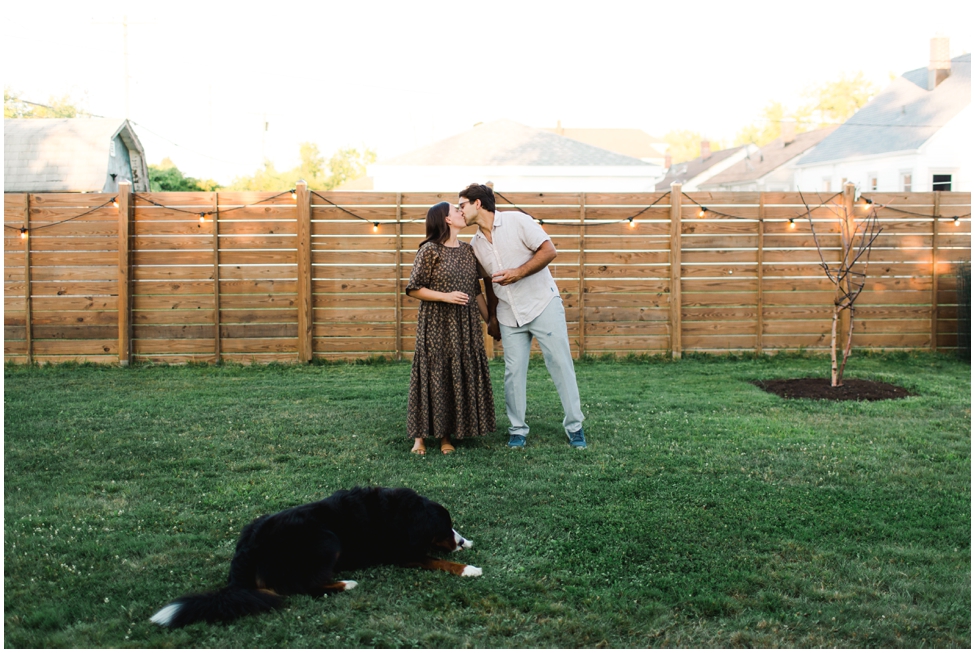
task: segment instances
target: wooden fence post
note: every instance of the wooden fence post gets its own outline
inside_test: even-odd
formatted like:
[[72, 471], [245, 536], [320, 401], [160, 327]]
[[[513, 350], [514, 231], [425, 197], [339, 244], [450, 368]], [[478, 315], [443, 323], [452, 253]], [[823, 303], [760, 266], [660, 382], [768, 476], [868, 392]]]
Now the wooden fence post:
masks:
[[765, 204], [765, 194], [763, 191], [760, 195], [757, 227], [758, 231], [757, 256], [757, 302], [756, 306], [757, 318], [757, 332], [756, 353], [760, 355], [763, 353], [764, 306], [763, 299], [763, 292], [764, 230]]
[[941, 191], [935, 191], [934, 195], [932, 245], [932, 298], [931, 321], [931, 350], [936, 352], [937, 348], [939, 308], [938, 305], [939, 282], [937, 265], [939, 253], [938, 246], [938, 241], [940, 222], [940, 209]]
[[681, 224], [682, 184], [674, 181], [671, 185], [670, 200], [671, 207], [670, 214], [671, 225], [670, 242], [670, 325], [671, 354], [674, 359], [681, 359], [682, 352], [681, 333], [682, 327], [681, 312], [682, 308], [681, 295]]
[[32, 236], [30, 229], [31, 194], [27, 193], [23, 227], [26, 231], [24, 241], [25, 263], [25, 284], [24, 288], [25, 296], [25, 326], [26, 354], [28, 364], [33, 362], [32, 326], [31, 273], [31, 261], [30, 252]]
[[395, 325], [395, 360], [402, 360], [402, 304], [403, 300], [402, 291], [402, 193], [396, 193], [396, 211], [395, 270], [395, 309], [394, 313]]
[[313, 349], [312, 337], [313, 333], [312, 294], [311, 280], [312, 276], [311, 253], [311, 196], [305, 181], [299, 180], [295, 187], [297, 198], [297, 268], [298, 282], [297, 286], [298, 314], [298, 361], [304, 363], [311, 361]]
[[215, 362], [219, 363], [221, 359], [222, 343], [221, 334], [220, 301], [219, 246], [219, 192], [213, 192], [213, 227], [212, 231], [213, 239], [213, 278], [214, 300], [214, 344]]
[[118, 269], [119, 273], [118, 286], [118, 361], [120, 366], [128, 366], [131, 358], [131, 335], [132, 331], [131, 316], [131, 257], [130, 253], [131, 243], [131, 229], [134, 210], [132, 202], [132, 184], [128, 181], [123, 181], [118, 184], [117, 200], [118, 204]]
[[579, 248], [579, 282], [578, 299], [577, 303], [579, 312], [578, 325], [579, 323], [579, 358], [585, 357], [586, 347], [585, 282], [586, 242], [585, 236], [586, 232], [585, 222], [586, 218], [586, 193], [581, 193], [580, 198], [580, 225]]

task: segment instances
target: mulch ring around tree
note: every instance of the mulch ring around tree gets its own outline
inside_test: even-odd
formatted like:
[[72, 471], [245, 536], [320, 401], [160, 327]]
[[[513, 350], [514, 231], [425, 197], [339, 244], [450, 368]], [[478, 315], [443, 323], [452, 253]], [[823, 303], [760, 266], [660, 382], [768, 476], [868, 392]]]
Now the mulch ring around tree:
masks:
[[841, 387], [831, 387], [830, 378], [797, 378], [795, 379], [778, 379], [753, 381], [752, 383], [765, 391], [787, 399], [799, 398], [810, 399], [820, 399], [836, 401], [873, 401], [904, 398], [915, 394], [901, 387], [887, 383], [862, 379], [845, 379]]

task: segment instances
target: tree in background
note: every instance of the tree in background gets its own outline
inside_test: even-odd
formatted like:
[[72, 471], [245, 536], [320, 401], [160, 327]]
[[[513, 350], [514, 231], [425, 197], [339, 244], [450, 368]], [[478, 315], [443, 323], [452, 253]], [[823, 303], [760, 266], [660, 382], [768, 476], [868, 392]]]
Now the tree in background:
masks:
[[47, 105], [31, 102], [21, 99], [20, 94], [5, 87], [4, 92], [4, 118], [15, 119], [48, 118], [73, 118], [90, 115], [79, 107], [77, 102], [66, 95], [60, 98], [50, 97]]
[[689, 130], [672, 130], [663, 136], [668, 145], [668, 152], [671, 156], [674, 164], [692, 160], [701, 156], [701, 143], [705, 140], [709, 140], [711, 152], [717, 151], [723, 148], [721, 141], [705, 138], [701, 133]]
[[879, 88], [867, 79], [861, 71], [851, 76], [844, 75], [838, 80], [808, 87], [801, 94], [808, 100], [800, 106], [790, 109], [778, 101], [770, 101], [762, 111], [761, 117], [751, 124], [739, 130], [734, 140], [734, 145], [753, 143], [759, 146], [763, 146], [779, 138], [782, 132], [781, 123], [787, 120], [796, 121], [796, 133], [843, 123], [873, 98]]
[[299, 165], [289, 171], [278, 172], [271, 161], [265, 161], [263, 168], [256, 171], [253, 176], [236, 177], [228, 189], [233, 190], [251, 190], [272, 191], [293, 188], [298, 180], [304, 179], [313, 190], [330, 190], [345, 182], [365, 175], [367, 165], [376, 161], [376, 152], [370, 149], [344, 148], [337, 151], [326, 162], [317, 145], [306, 141], [300, 145], [299, 153], [300, 159]]
[[219, 185], [214, 180], [199, 180], [195, 178], [185, 176], [175, 165], [172, 160], [166, 157], [157, 165], [148, 165], [150, 188], [151, 192], [170, 191], [176, 192], [195, 191], [213, 191], [218, 189]]

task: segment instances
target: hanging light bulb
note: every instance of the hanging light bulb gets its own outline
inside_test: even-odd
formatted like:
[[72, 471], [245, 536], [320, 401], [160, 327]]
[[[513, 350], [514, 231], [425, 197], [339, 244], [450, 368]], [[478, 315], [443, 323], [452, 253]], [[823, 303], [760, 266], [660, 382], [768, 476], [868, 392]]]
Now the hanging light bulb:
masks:
[[20, 230], [20, 235], [21, 239], [26, 240], [28, 237], [28, 232], [27, 228], [23, 227]]
[[960, 219], [957, 215], [953, 218], [953, 222], [954, 226], [958, 226], [960, 223]]
[[704, 218], [707, 211], [707, 207], [701, 206], [698, 215], [699, 218]]
[[117, 200], [117, 197], [113, 197], [111, 201], [112, 205], [116, 208], [120, 207], [119, 206], [119, 204]]
[[294, 201], [295, 199], [296, 201], [297, 197], [296, 189], [291, 189], [291, 196]]
[[374, 227], [373, 231], [376, 232], [378, 232], [379, 228], [379, 222], [374, 222]]
[[206, 218], [206, 214], [205, 212], [201, 212], [199, 215], [199, 220], [201, 224], [205, 222]]
[[789, 227], [792, 229], [794, 229], [796, 225], [795, 224], [794, 218], [790, 218], [789, 221]]
[[634, 219], [635, 218], [632, 217], [628, 218], [629, 226], [630, 228], [634, 228], [636, 224]]

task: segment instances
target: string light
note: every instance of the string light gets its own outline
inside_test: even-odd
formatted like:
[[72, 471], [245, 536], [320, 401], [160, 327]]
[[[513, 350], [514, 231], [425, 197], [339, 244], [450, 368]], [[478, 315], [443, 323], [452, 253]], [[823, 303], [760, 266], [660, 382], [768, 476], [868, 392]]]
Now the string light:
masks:
[[28, 237], [28, 232], [27, 228], [21, 226], [20, 231], [20, 235], [21, 239], [26, 240]]
[[960, 219], [958, 216], [954, 216], [953, 220], [953, 224], [957, 227], [960, 223]]
[[628, 219], [629, 225], [630, 228], [634, 228], [636, 223], [635, 222], [633, 217], [629, 217]]
[[791, 229], [794, 229], [796, 225], [795, 224], [794, 218], [789, 218], [789, 224]]
[[704, 218], [706, 213], [708, 209], [704, 206], [701, 206], [698, 215], [699, 218]]
[[297, 197], [296, 189], [292, 188], [290, 191], [292, 199], [296, 201]]
[[205, 212], [201, 212], [199, 215], [199, 220], [201, 224], [205, 222], [206, 218], [206, 214]]
[[374, 230], [373, 228], [374, 233], [379, 231], [379, 222], [374, 222], [373, 224], [374, 226]]
[[112, 205], [116, 208], [119, 208], [119, 204], [117, 200], [117, 197], [113, 197], [111, 201]]
[[540, 226], [544, 226], [544, 220], [540, 220], [538, 221]]

